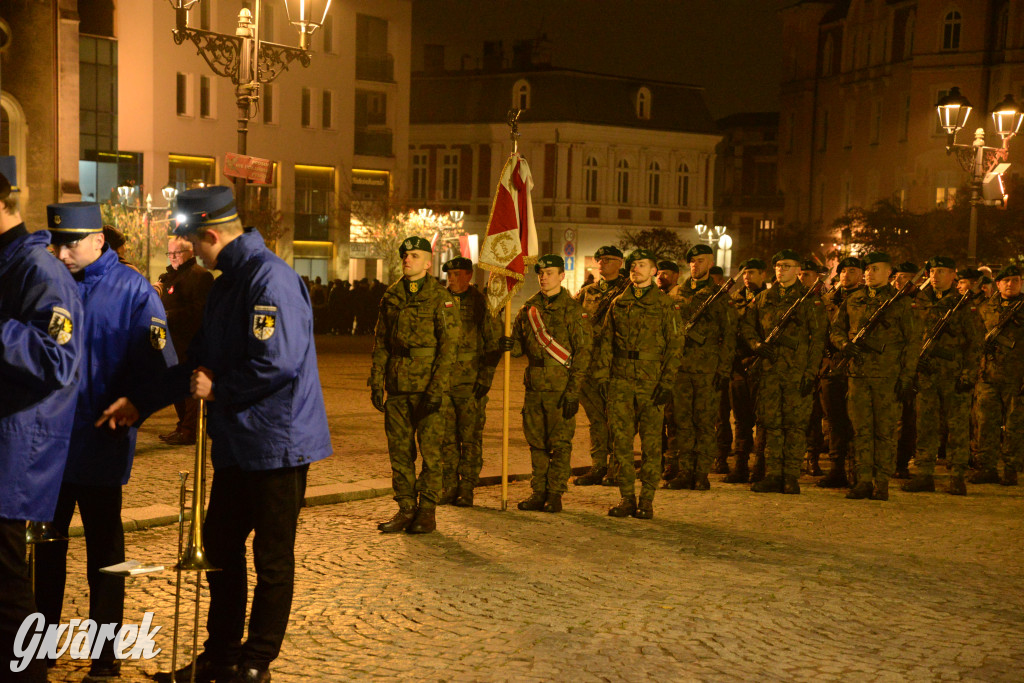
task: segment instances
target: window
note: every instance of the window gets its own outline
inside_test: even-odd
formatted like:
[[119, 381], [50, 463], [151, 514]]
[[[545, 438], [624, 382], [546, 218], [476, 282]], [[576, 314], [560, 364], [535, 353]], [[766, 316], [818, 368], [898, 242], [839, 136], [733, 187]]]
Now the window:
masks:
[[691, 180], [690, 170], [687, 164], [681, 163], [678, 168], [678, 180], [677, 193], [679, 206], [684, 207], [689, 206], [690, 192], [690, 178]]
[[320, 30], [322, 35], [323, 47], [323, 52], [329, 54], [334, 52], [333, 20], [333, 16], [329, 14], [325, 18]]
[[947, 51], [954, 51], [958, 50], [960, 46], [961, 22], [962, 21], [960, 12], [954, 10], [947, 13], [943, 20], [942, 50]]
[[428, 155], [425, 153], [415, 153], [412, 157], [412, 180], [411, 197], [414, 199], [427, 199]]
[[117, 131], [118, 127], [118, 42], [110, 39], [82, 35], [79, 42], [79, 121], [80, 151], [116, 151], [118, 147]]
[[327, 129], [333, 128], [333, 93], [329, 90], [324, 90], [322, 96], [322, 109], [321, 124], [322, 128]]
[[624, 158], [617, 163], [616, 172], [616, 201], [621, 204], [627, 204], [629, 201], [629, 163]]
[[518, 109], [525, 110], [530, 108], [530, 96], [531, 92], [529, 83], [525, 80], [518, 80], [513, 87], [513, 102], [512, 107]]
[[294, 193], [295, 203], [294, 228], [294, 239], [308, 241], [324, 241], [329, 239], [330, 211], [334, 197], [334, 167], [296, 165]]
[[638, 92], [636, 99], [636, 111], [638, 119], [646, 120], [650, 119], [651, 107], [651, 93], [649, 89], [645, 87], [641, 87]]
[[[260, 40], [270, 42], [274, 41], [274, 8], [269, 2], [263, 2], [260, 6]], [[200, 3], [204, 5], [209, 3]]]
[[872, 116], [869, 136], [870, 144], [876, 145], [879, 144], [882, 113], [882, 101], [877, 101], [873, 103], [872, 112]]
[[1006, 49], [1009, 29], [1009, 3], [1007, 3], [1000, 9], [996, 32], [996, 49], [1001, 50]]
[[459, 177], [459, 154], [457, 151], [443, 154], [442, 159], [442, 199], [456, 199], [459, 185], [458, 181]]
[[903, 59], [906, 60], [911, 58], [913, 53], [915, 30], [916, 14], [912, 11], [908, 16], [904, 34], [904, 42]]
[[584, 178], [585, 188], [584, 192], [585, 200], [590, 203], [597, 203], [598, 199], [598, 161], [592, 156], [586, 160], [584, 165], [585, 173]]
[[301, 123], [302, 127], [307, 128], [311, 127], [311, 106], [312, 94], [311, 89], [303, 87], [301, 97]]
[[660, 189], [661, 171], [660, 166], [657, 161], [652, 161], [648, 167], [647, 190], [647, 201], [650, 206], [657, 206], [660, 204]]
[[211, 30], [211, 0], [206, 0], [208, 1], [199, 3], [199, 27], [203, 30]]
[[176, 111], [178, 116], [193, 116], [193, 101], [191, 89], [192, 74], [178, 73], [176, 77]]
[[356, 51], [357, 55], [385, 56], [388, 52], [388, 21], [382, 18], [364, 14], [356, 14]]
[[822, 59], [822, 66], [821, 71], [823, 77], [831, 76], [833, 72], [834, 50], [834, 41], [833, 37], [830, 33], [826, 38], [823, 50]]
[[904, 99], [904, 108], [901, 122], [900, 137], [900, 141], [907, 141], [909, 134], [909, 129], [911, 113], [911, 100], [910, 95], [906, 95]]
[[211, 90], [212, 86], [210, 77], [204, 75], [200, 77], [200, 116], [203, 118], [212, 118]]
[[216, 181], [215, 159], [208, 157], [203, 157], [187, 155], [170, 154], [168, 158], [169, 164], [169, 184], [174, 185], [178, 192], [212, 184]]
[[277, 124], [276, 101], [276, 86], [272, 83], [267, 83], [262, 86], [263, 93], [260, 98], [260, 105], [262, 109], [262, 120], [264, 124]]
[[770, 219], [762, 219], [758, 221], [758, 229], [755, 238], [755, 242], [771, 242], [774, 236], [775, 222]]
[[936, 207], [942, 209], [951, 208], [955, 203], [955, 199], [957, 191], [957, 187], [936, 187]]
[[818, 148], [820, 152], [826, 152], [829, 132], [829, 111], [825, 110], [822, 115], [819, 133]]

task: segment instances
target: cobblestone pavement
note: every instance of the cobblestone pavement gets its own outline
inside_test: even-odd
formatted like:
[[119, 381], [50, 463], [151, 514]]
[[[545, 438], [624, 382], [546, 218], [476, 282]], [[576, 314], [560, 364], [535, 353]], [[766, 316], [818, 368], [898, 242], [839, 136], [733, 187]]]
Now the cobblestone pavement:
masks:
[[[752, 494], [744, 486], [714, 483], [711, 492], [661, 491], [655, 500], [655, 520], [611, 519], [605, 513], [618, 494], [603, 487], [571, 488], [564, 514], [499, 512], [497, 487], [479, 488], [477, 509], [440, 509], [437, 533], [424, 536], [380, 535], [374, 523], [390, 515], [394, 504], [386, 498], [304, 509], [299, 530], [297, 592], [287, 641], [272, 670], [275, 681], [333, 681], [379, 679], [452, 681], [653, 680], [921, 681], [926, 680], [1020, 681], [1024, 670], [1024, 553], [1024, 489], [974, 485], [966, 498], [894, 491], [890, 502], [846, 501], [840, 493], [807, 487], [802, 495]], [[168, 572], [129, 580], [126, 619], [138, 622], [144, 610], [155, 610], [163, 654], [154, 662], [126, 663], [124, 681], [144, 680], [141, 673], [169, 666], [174, 580]], [[174, 528], [160, 528], [128, 535], [129, 557], [171, 564], [176, 543]], [[84, 542], [78, 537], [70, 543], [71, 574], [64, 619], [85, 613]], [[78, 681], [85, 668], [63, 659], [50, 680]], [[512, 484], [512, 501], [528, 495], [526, 483]]]

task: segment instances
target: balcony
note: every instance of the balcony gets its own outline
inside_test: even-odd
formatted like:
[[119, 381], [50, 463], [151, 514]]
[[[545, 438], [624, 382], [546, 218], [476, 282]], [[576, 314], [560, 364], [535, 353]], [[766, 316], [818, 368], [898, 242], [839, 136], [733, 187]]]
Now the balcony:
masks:
[[394, 60], [391, 54], [378, 55], [364, 54], [357, 54], [356, 61], [356, 76], [357, 80], [373, 81], [390, 83], [394, 82]]
[[393, 157], [393, 132], [389, 129], [356, 129], [354, 141], [354, 153], [358, 155], [382, 157]]

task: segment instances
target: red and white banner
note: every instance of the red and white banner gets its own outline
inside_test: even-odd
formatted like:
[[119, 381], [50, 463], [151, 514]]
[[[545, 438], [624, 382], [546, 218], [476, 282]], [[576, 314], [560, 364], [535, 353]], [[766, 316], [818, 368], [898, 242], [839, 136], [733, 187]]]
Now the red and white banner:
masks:
[[487, 285], [488, 306], [493, 314], [497, 314], [520, 288], [525, 280], [526, 266], [536, 262], [538, 247], [535, 221], [530, 193], [534, 184], [527, 161], [514, 151], [503, 167], [490, 213], [487, 232], [480, 251], [479, 266], [493, 273]]

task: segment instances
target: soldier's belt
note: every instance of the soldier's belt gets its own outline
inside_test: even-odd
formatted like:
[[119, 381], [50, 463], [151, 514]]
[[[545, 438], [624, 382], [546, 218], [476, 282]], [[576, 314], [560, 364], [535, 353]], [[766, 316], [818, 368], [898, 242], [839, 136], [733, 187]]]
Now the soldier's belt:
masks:
[[475, 352], [464, 352], [456, 355], [456, 361], [470, 361], [475, 359], [479, 355]]
[[633, 351], [614, 351], [614, 358], [629, 360], [656, 361], [660, 361], [664, 358], [661, 354]]
[[395, 357], [406, 358], [433, 358], [436, 354], [436, 347], [414, 347], [412, 348], [400, 348], [392, 350], [391, 355]]
[[566, 367], [560, 362], [550, 357], [543, 358], [529, 358], [529, 367]]

